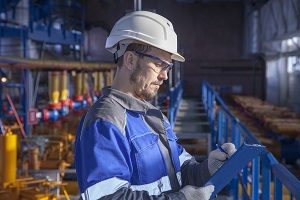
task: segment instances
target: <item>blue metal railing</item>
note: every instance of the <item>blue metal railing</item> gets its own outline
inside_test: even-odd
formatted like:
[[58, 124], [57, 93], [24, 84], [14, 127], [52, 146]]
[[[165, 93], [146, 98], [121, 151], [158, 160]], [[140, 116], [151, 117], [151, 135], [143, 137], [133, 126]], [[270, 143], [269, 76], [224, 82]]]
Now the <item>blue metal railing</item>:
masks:
[[[259, 199], [268, 200], [273, 195], [273, 199], [279, 200], [283, 199], [283, 186], [288, 190], [290, 199], [300, 199], [300, 181], [281, 164], [280, 164], [270, 152], [266, 150], [260, 157], [253, 159], [251, 163], [243, 169], [241, 173], [231, 182], [231, 191], [235, 200], [240, 199], [251, 199], [255, 200]], [[261, 144], [239, 119], [232, 114], [222, 99], [206, 81], [203, 81], [202, 86], [202, 100], [208, 115], [212, 135], [211, 144], [213, 149], [216, 143], [233, 142], [237, 148], [241, 145], [243, 141], [250, 144]], [[271, 194], [271, 186], [272, 182], [274, 186], [273, 194]], [[239, 192], [239, 185], [242, 187], [241, 194]], [[248, 186], [252, 186], [250, 191]]]
[[175, 119], [176, 121], [176, 116], [180, 102], [182, 98], [183, 90], [183, 85], [182, 81], [179, 81], [176, 85], [175, 87], [171, 88], [169, 92], [170, 102], [168, 109], [168, 118], [172, 127], [174, 127]]

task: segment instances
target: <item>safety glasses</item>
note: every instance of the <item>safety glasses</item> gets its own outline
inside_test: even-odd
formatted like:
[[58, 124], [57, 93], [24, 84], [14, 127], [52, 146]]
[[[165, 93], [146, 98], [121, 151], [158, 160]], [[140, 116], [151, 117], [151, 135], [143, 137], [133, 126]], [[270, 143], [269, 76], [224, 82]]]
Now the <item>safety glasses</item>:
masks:
[[143, 52], [134, 51], [135, 55], [136, 54], [140, 57], [147, 57], [157, 61], [159, 62], [154, 62], [155, 66], [160, 69], [160, 71], [156, 73], [160, 73], [164, 71], [169, 72], [173, 66], [173, 63], [171, 63], [160, 58], [149, 54], [141, 53]]

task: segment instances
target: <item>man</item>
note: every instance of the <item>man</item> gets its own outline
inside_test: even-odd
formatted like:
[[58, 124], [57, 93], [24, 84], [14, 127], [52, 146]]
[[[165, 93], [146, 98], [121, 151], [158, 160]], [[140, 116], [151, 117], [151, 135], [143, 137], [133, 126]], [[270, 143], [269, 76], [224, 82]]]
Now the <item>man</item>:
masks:
[[210, 176], [220, 167], [227, 157], [233, 154], [235, 150], [234, 145], [229, 143], [222, 146], [228, 154], [216, 150], [211, 152], [207, 161], [198, 163], [176, 142], [177, 138], [173, 132], [167, 119], [159, 110], [148, 102], [156, 95], [160, 86], [168, 77], [168, 72], [172, 66], [172, 60], [184, 61], [183, 57], [177, 53], [177, 37], [170, 21], [155, 13], [144, 11], [135, 11], [123, 17], [116, 23], [107, 39], [106, 48], [113, 53], [118, 65], [114, 80], [111, 87], [104, 88], [102, 97], [91, 107], [79, 125], [76, 143], [76, 151], [75, 162], [82, 199], [121, 199], [125, 200], [148, 199], [185, 199], [189, 200], [200, 199], [209, 199], [214, 189], [213, 185], [201, 187]]

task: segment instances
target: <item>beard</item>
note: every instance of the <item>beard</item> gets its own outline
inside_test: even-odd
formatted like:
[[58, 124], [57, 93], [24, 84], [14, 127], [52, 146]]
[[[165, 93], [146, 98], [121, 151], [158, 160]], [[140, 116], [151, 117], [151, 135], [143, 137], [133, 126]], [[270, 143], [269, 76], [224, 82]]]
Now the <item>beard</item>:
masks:
[[130, 76], [130, 82], [133, 86], [134, 92], [137, 97], [144, 100], [149, 101], [153, 99], [156, 95], [158, 91], [159, 87], [156, 89], [151, 89], [151, 84], [146, 83], [146, 79], [145, 79], [147, 72], [141, 66], [139, 62], [137, 62], [137, 64], [136, 68], [132, 73]]

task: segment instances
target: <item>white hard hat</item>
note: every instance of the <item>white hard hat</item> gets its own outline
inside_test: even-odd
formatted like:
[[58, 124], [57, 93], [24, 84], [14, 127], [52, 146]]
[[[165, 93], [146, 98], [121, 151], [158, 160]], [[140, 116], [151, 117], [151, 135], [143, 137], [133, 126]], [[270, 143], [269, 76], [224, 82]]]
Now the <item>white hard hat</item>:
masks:
[[155, 13], [147, 11], [135, 11], [126, 15], [117, 21], [112, 30], [108, 38], [107, 37], [105, 48], [109, 51], [115, 54], [119, 57], [123, 55], [128, 45], [129, 44], [135, 41], [145, 43], [149, 45], [153, 46], [170, 53], [172, 59], [183, 62], [185, 61], [184, 57], [180, 55], [177, 51], [177, 36], [174, 31], [173, 26], [171, 22], [165, 18]]

